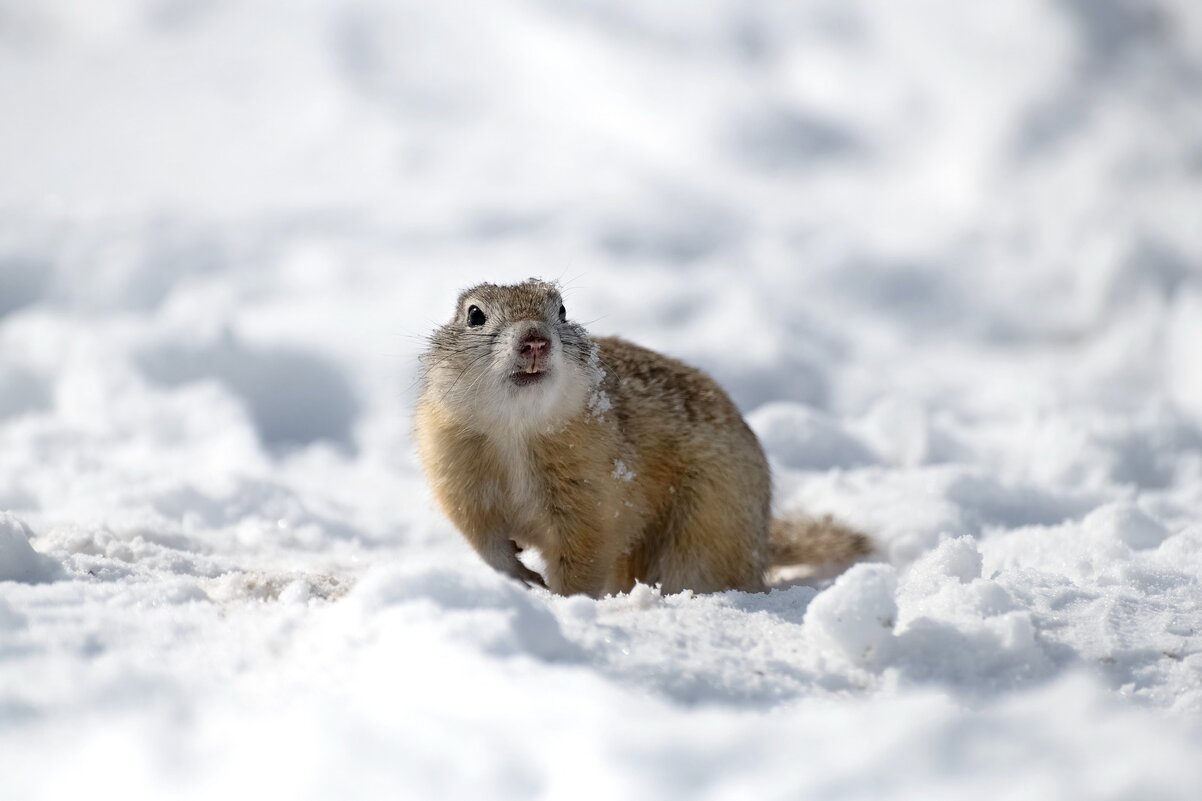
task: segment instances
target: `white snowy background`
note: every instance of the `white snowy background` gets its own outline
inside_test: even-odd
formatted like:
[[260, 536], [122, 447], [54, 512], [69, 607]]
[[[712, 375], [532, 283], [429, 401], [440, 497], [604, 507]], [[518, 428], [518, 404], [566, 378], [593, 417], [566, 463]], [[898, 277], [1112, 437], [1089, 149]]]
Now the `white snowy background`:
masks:
[[[855, 0], [0, 0], [0, 581], [0, 798], [39, 798], [1186, 799], [1202, 799], [1202, 5], [1195, 0], [909, 0], [895, 4]], [[761, 435], [773, 463], [781, 509], [833, 514], [875, 535], [883, 555], [829, 583], [796, 584], [764, 595], [662, 596], [651, 587], [600, 602], [527, 591], [488, 572], [433, 506], [416, 464], [408, 426], [422, 336], [450, 315], [457, 289], [535, 275], [563, 281], [573, 318], [696, 363], [723, 381]]]

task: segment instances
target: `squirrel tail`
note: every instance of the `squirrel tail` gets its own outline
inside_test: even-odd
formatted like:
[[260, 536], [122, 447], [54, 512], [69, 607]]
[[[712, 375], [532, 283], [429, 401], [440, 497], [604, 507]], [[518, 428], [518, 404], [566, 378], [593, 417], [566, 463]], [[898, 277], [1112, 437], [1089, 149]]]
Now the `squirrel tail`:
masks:
[[874, 545], [869, 537], [837, 522], [828, 515], [820, 518], [794, 517], [772, 519], [769, 531], [771, 562], [772, 566], [779, 567], [803, 564], [808, 565], [819, 565], [850, 562], [873, 553]]

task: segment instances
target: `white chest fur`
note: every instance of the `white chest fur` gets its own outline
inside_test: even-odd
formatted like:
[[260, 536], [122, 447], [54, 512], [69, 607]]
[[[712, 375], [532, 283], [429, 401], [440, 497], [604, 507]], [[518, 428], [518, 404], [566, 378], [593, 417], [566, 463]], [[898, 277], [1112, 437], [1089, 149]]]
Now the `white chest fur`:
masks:
[[503, 478], [503, 488], [507, 493], [509, 504], [520, 508], [534, 506], [538, 501], [536, 494], [536, 482], [533, 468], [530, 442], [522, 433], [510, 431], [489, 438], [496, 455]]

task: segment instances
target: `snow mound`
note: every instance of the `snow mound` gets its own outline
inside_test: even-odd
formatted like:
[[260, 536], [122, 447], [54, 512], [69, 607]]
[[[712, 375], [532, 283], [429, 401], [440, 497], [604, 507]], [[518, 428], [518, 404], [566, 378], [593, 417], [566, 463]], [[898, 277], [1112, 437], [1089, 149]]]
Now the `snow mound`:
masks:
[[0, 364], [0, 420], [46, 409], [50, 406], [50, 395], [44, 379], [37, 372], [19, 366]]
[[359, 411], [359, 400], [338, 366], [312, 353], [291, 348], [253, 348], [228, 336], [208, 347], [159, 346], [140, 355], [139, 361], [148, 376], [169, 386], [175, 386], [207, 379], [220, 381], [247, 405], [262, 442], [271, 447], [293, 447], [324, 439], [348, 447], [352, 445], [352, 428]]
[[897, 580], [895, 571], [891, 566], [860, 564], [853, 567], [837, 579], [831, 588], [819, 594], [810, 604], [805, 619], [806, 626], [820, 646], [829, 648], [858, 665], [878, 666], [887, 662], [893, 654], [894, 632], [898, 611], [896, 600]]
[[8, 512], [0, 511], [0, 581], [12, 581], [32, 584], [53, 581], [62, 575], [62, 567], [57, 561], [34, 550], [28, 541], [33, 534], [26, 525]]
[[748, 423], [758, 436], [769, 455], [787, 467], [799, 470], [826, 470], [834, 468], [850, 468], [876, 464], [879, 460], [866, 445], [840, 427], [834, 420], [814, 410], [796, 404], [774, 403], [759, 408], [748, 417]]
[[23, 627], [26, 623], [26, 618], [14, 609], [0, 597], [0, 631], [13, 630]]
[[1155, 549], [1169, 537], [1169, 531], [1160, 523], [1130, 503], [1119, 503], [1105, 506], [1093, 511], [1083, 522], [1083, 527], [1088, 536], [1104, 542], [1119, 543], [1135, 550]]
[[37, 260], [0, 256], [0, 319], [42, 299], [50, 273], [45, 264]]
[[530, 656], [545, 660], [571, 660], [577, 656], [577, 649], [564, 636], [557, 619], [538, 598], [521, 584], [478, 565], [470, 569], [433, 564], [418, 564], [379, 570], [364, 577], [349, 594], [347, 600], [367, 616], [384, 614], [396, 606], [422, 625], [433, 624], [486, 653], [498, 656]]

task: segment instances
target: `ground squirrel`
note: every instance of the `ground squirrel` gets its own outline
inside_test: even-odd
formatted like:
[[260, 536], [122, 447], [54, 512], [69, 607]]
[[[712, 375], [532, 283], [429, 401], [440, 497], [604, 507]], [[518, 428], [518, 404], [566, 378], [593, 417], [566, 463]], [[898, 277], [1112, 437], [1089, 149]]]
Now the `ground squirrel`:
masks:
[[[582, 326], [568, 319], [558, 286], [533, 279], [515, 286], [479, 285], [460, 294], [452, 321], [434, 331], [423, 357], [423, 387], [415, 413], [415, 432], [423, 465], [440, 506], [489, 565], [504, 573], [562, 594], [585, 593], [594, 597], [632, 589], [636, 581], [661, 586], [664, 592], [765, 589], [765, 571], [775, 565], [848, 561], [870, 551], [868, 539], [829, 520], [771, 520], [771, 473], [759, 442], [725, 392], [702, 371], [617, 338], [591, 338]], [[518, 559], [521, 549], [535, 547], [546, 562], [545, 579]]]

